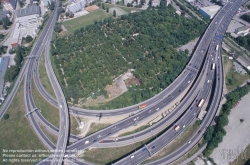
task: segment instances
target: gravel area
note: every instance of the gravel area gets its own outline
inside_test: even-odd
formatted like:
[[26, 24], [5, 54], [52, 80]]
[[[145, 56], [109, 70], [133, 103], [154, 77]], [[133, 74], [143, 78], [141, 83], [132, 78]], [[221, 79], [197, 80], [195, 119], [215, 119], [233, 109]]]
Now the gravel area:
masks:
[[[232, 109], [230, 114], [228, 118], [229, 119], [229, 123], [225, 128], [225, 129], [227, 133], [223, 140], [219, 145], [213, 152], [210, 157], [214, 159], [215, 163], [219, 165], [227, 165], [231, 162], [236, 158], [240, 159], [244, 159], [244, 151], [246, 147], [250, 144], [250, 114], [249, 116], [250, 108], [250, 93], [249, 93], [245, 96], [244, 96], [237, 106]], [[240, 121], [242, 119], [245, 121]]]

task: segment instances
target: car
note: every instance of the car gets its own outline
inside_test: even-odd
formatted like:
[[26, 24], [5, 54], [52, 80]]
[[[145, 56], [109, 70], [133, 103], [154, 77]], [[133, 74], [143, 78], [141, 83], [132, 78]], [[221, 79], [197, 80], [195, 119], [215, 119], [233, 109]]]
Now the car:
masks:
[[156, 146], [152, 146], [150, 150], [154, 149], [155, 147]]
[[118, 141], [118, 138], [115, 138], [114, 141]]
[[158, 108], [155, 110], [158, 111], [160, 109]]
[[85, 141], [85, 144], [88, 144], [89, 142], [89, 140]]
[[145, 147], [141, 150], [143, 151], [146, 151], [147, 149]]
[[108, 136], [112, 134], [110, 133], [108, 133]]
[[93, 143], [97, 141], [98, 140], [93, 140]]
[[131, 159], [135, 157], [136, 156], [132, 155], [130, 157]]
[[197, 132], [200, 133], [202, 131], [200, 130]]
[[189, 140], [188, 143], [189, 145], [191, 142], [191, 140]]
[[185, 126], [187, 125], [183, 125], [183, 128], [187, 127]]

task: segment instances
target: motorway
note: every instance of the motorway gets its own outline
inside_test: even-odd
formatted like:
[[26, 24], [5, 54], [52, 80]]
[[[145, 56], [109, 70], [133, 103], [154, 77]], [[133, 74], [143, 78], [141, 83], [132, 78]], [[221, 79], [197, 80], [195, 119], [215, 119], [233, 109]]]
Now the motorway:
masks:
[[[122, 129], [123, 128], [125, 128], [134, 123], [134, 121], [138, 116], [140, 120], [141, 119], [144, 119], [142, 118], [146, 116], [139, 116], [140, 114], [139, 112], [137, 117], [137, 115], [135, 115], [123, 121], [119, 122], [114, 126], [114, 125], [107, 128], [99, 132], [81, 140], [78, 142], [70, 146], [69, 149], [76, 149], [78, 148], [82, 149], [86, 148], [99, 141], [105, 138]], [[217, 21], [215, 25], [215, 23], [214, 24], [213, 27], [207, 29], [210, 29], [210, 34], [205, 35], [205, 41], [208, 41], [211, 37], [211, 33], [213, 34], [215, 29], [217, 26], [216, 27]], [[204, 42], [201, 49], [197, 49], [198, 51], [198, 53], [203, 53], [203, 55], [206, 51], [206, 47], [208, 47], [207, 42], [205, 44]], [[194, 63], [193, 62], [194, 67], [199, 68], [202, 66], [196, 63], [198, 62]], [[199, 61], [202, 57], [201, 54], [199, 58], [198, 56], [198, 60], [196, 58], [196, 61], [200, 62]], [[226, 9], [220, 13], [222, 13], [223, 16], [226, 11]], [[159, 107], [152, 107], [154, 110], [158, 108]], [[149, 112], [148, 108], [147, 110], [142, 111], [144, 112]], [[215, 19], [214, 18], [214, 22], [217, 20]], [[78, 147], [75, 148], [74, 145]], [[120, 126], [119, 123], [122, 123]], [[146, 114], [147, 116], [149, 115], [147, 114]], [[192, 61], [193, 57], [191, 60]], [[104, 133], [105, 135], [102, 134]], [[165, 103], [165, 100], [164, 101]]]
[[[149, 112], [151, 113], [155, 112], [157, 108], [165, 106], [172, 100], [173, 100], [181, 93], [180, 90], [182, 90], [186, 88], [187, 84], [188, 81], [192, 81], [193, 79], [197, 74], [197, 68], [198, 70], [201, 66], [203, 66], [198, 63], [204, 58], [201, 54], [200, 56], [196, 58], [192, 58], [189, 63], [190, 65], [187, 66], [186, 69], [181, 75], [185, 76], [184, 77], [183, 81], [180, 81], [179, 85], [180, 84], [179, 88], [174, 89], [171, 95], [171, 97], [165, 97], [170, 94], [165, 94], [161, 96], [158, 100], [162, 100], [156, 105], [152, 105], [148, 107], [143, 111], [122, 121], [103, 130], [89, 137], [83, 139], [78, 142], [71, 147], [70, 149], [74, 149], [75, 145], [78, 148], [83, 149], [88, 147], [97, 142], [108, 137], [116, 132], [129, 126], [134, 125], [135, 121], [134, 119], [137, 118], [137, 121], [141, 121], [148, 117]], [[209, 45], [205, 45], [203, 49], [198, 50], [199, 52], [204, 54], [205, 53], [208, 46]], [[31, 103], [32, 99], [30, 99], [29, 95], [25, 97], [28, 98], [25, 102], [28, 102], [27, 106]], [[209, 35], [205, 37], [206, 43], [211, 40], [211, 35], [210, 37]], [[211, 27], [211, 31], [216, 29], [216, 25], [215, 28]], [[62, 101], [62, 103], [67, 103], [64, 101]], [[138, 108], [136, 105], [136, 110], [138, 110]], [[28, 61], [35, 61], [33, 60], [32, 59]], [[17, 84], [21, 83], [20, 82], [19, 80]], [[65, 108], [63, 108], [64, 110], [67, 106], [66, 104]], [[27, 80], [30, 81], [29, 77]], [[62, 158], [61, 154], [59, 157]], [[102, 137], [102, 134], [106, 134], [104, 135]], [[85, 143], [88, 141], [87, 145]], [[31, 78], [31, 76], [29, 73], [28, 76], [30, 75]], [[190, 74], [192, 75], [194, 76], [190, 76]], [[30, 100], [30, 102], [26, 101]], [[61, 128], [62, 124], [60, 124]], [[62, 144], [65, 142], [61, 142]], [[58, 97], [61, 98], [62, 96]], [[33, 71], [33, 69], [30, 70]], [[22, 72], [21, 71], [20, 76]], [[197, 56], [192, 56], [195, 57]], [[22, 79], [17, 79], [20, 80]], [[30, 88], [25, 88], [28, 89]], [[29, 92], [28, 90], [27, 93]], [[64, 139], [66, 138], [61, 138]]]
[[[212, 62], [216, 62], [217, 67], [215, 75], [212, 70], [208, 75], [213, 75], [215, 76], [215, 83], [214, 95], [211, 96], [211, 104], [209, 104], [209, 108], [208, 112], [205, 117], [200, 128], [196, 133], [186, 144], [182, 146], [176, 151], [165, 157], [150, 164], [168, 164], [175, 160], [190, 150], [198, 141], [203, 135], [206, 129], [210, 124], [218, 108], [222, 94], [223, 84], [223, 77], [221, 52], [218, 54], [215, 48], [215, 45], [221, 45], [222, 40], [218, 39], [217, 35], [222, 35], [223, 37], [230, 21], [237, 9], [242, 5], [242, 1], [237, 1], [231, 11], [231, 8], [226, 16], [220, 24], [221, 25], [217, 32], [208, 52], [208, 60]], [[167, 131], [155, 140], [145, 146], [146, 149], [142, 148], [114, 164], [125, 165], [133, 165], [138, 164], [142, 162], [156, 153], [169, 143], [176, 137], [180, 134], [173, 129]], [[181, 126], [180, 129], [184, 129], [182, 126], [187, 124], [182, 122], [186, 119], [182, 119], [175, 124]], [[189, 119], [186, 120], [191, 122], [193, 117], [192, 112], [190, 112]], [[202, 93], [208, 93], [207, 89], [206, 91], [207, 86], [212, 86], [210, 85], [206, 85]], [[196, 112], [199, 109], [194, 102], [193, 110], [194, 108]], [[205, 96], [201, 96], [200, 98], [205, 98]], [[213, 77], [209, 77], [209, 79], [211, 78]]]

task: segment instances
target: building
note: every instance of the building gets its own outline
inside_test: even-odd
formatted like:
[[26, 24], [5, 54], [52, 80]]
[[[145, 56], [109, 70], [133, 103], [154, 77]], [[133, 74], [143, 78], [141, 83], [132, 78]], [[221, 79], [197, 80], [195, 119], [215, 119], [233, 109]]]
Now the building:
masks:
[[194, 2], [196, 0], [185, 0], [190, 3], [190, 2]]
[[1, 0], [1, 2], [6, 10], [8, 10], [13, 13], [15, 10], [17, 2], [17, 0]]
[[250, 26], [242, 26], [244, 27], [240, 27], [236, 29], [235, 28], [235, 32], [237, 35], [241, 35], [244, 36], [248, 34], [250, 30]]
[[217, 5], [212, 5], [214, 6], [211, 6], [199, 8], [199, 12], [205, 17], [207, 17], [211, 19], [215, 16], [220, 9], [221, 7]]
[[13, 40], [15, 40], [15, 43], [21, 43], [23, 37], [27, 37], [29, 35], [33, 37], [33, 39], [36, 35], [38, 31], [38, 28], [41, 23], [40, 19], [40, 15], [41, 11], [39, 6], [35, 5], [33, 6], [28, 6], [27, 8], [18, 10], [16, 11], [15, 28], [13, 35]]
[[86, 1], [85, 0], [81, 0], [76, 2], [75, 2], [67, 6], [66, 12], [67, 11], [68, 12], [75, 13], [82, 10], [82, 8], [83, 10], [86, 4]]
[[99, 9], [99, 7], [95, 5], [91, 5], [93, 6], [89, 6], [85, 8], [86, 11], [91, 12], [95, 10]]
[[7, 57], [1, 57], [0, 60], [0, 97], [3, 101], [4, 99], [4, 94], [5, 96], [4, 91], [4, 86], [5, 82], [4, 80], [4, 76], [8, 67], [10, 57], [6, 56]]
[[41, 4], [45, 7], [47, 7], [50, 3], [51, 5], [51, 1], [49, 0], [41, 0]]

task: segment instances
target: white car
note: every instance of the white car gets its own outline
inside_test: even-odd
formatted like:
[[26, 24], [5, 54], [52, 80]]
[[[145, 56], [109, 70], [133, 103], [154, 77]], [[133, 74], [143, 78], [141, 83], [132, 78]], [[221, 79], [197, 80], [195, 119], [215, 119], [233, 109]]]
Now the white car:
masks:
[[158, 108], [155, 110], [158, 111], [160, 109]]
[[189, 142], [188, 140], [188, 144], [189, 144], [191, 143], [191, 139]]
[[131, 155], [130, 157], [131, 159], [134, 158], [134, 155]]
[[86, 142], [85, 140], [85, 144], [88, 144], [89, 143], [88, 139]]
[[183, 125], [183, 128], [187, 127], [185, 126], [187, 125]]

